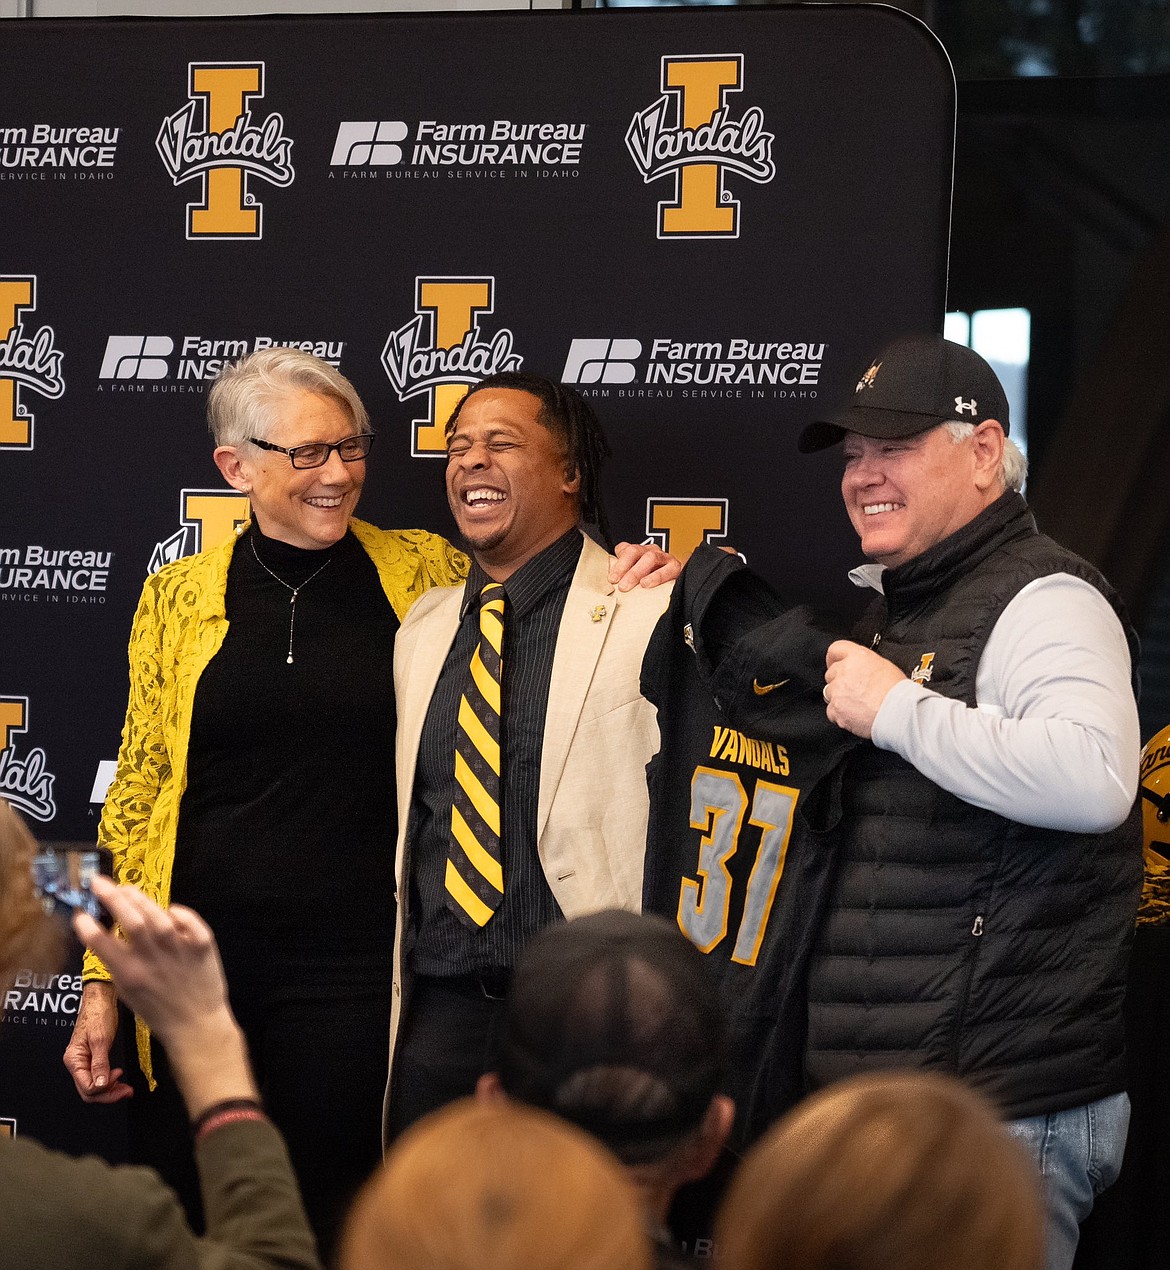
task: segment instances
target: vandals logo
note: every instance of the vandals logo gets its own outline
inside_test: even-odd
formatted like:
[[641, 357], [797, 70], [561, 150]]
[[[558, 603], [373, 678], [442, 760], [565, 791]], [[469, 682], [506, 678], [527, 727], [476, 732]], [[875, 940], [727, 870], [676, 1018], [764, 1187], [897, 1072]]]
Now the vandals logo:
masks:
[[55, 335], [52, 327], [44, 324], [35, 334], [26, 332], [22, 315], [36, 307], [36, 277], [28, 275], [0, 275], [0, 449], [32, 449], [35, 418], [21, 398], [21, 390], [28, 389], [50, 399], [60, 398], [66, 390], [61, 371], [63, 355], [55, 346]]
[[248, 498], [232, 489], [183, 489], [180, 494], [180, 528], [171, 536], [155, 545], [147, 570], [151, 574], [180, 558], [220, 544], [227, 540], [248, 517]]
[[175, 186], [197, 178], [202, 182], [202, 201], [188, 205], [187, 239], [261, 239], [263, 207], [249, 190], [250, 177], [257, 177], [278, 187], [289, 187], [295, 175], [291, 160], [293, 141], [284, 135], [284, 118], [274, 111], [261, 122], [254, 122], [251, 103], [264, 95], [265, 63], [189, 63], [188, 104], [163, 121], [155, 145]]
[[490, 334], [480, 326], [481, 315], [494, 313], [495, 277], [416, 277], [415, 309], [417, 316], [388, 335], [380, 361], [401, 402], [426, 393], [427, 413], [413, 420], [411, 455], [417, 457], [444, 455], [446, 451], [445, 425], [455, 407], [472, 383], [497, 372], [518, 370], [524, 359], [514, 351], [514, 334], [507, 327]]
[[626, 146], [645, 184], [672, 175], [675, 183], [674, 197], [658, 204], [658, 238], [738, 238], [740, 204], [725, 187], [727, 176], [736, 175], [758, 184], [770, 183], [776, 172], [772, 152], [775, 135], [765, 129], [763, 111], [757, 106], [748, 107], [738, 119], [732, 117], [727, 95], [743, 91], [744, 57], [740, 54], [709, 56], [664, 56], [661, 61], [661, 95], [654, 103], [635, 115], [626, 132]]
[[912, 682], [922, 685], [930, 682], [933, 675], [933, 665], [936, 655], [933, 651], [922, 654], [917, 665], [909, 676]]
[[685, 562], [697, 547], [727, 537], [729, 502], [726, 498], [697, 498], [651, 497], [647, 499], [646, 522], [647, 542], [653, 543]]
[[48, 771], [45, 752], [39, 748], [32, 749], [21, 759], [14, 742], [14, 735], [27, 732], [29, 715], [29, 701], [27, 697], [0, 695], [0, 797], [36, 820], [47, 822], [56, 817], [57, 809], [53, 797], [54, 775]]

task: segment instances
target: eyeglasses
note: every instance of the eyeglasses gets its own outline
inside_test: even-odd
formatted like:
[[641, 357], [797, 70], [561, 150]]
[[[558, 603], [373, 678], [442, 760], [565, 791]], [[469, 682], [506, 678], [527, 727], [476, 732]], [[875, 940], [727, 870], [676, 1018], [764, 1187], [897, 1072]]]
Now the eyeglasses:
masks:
[[249, 442], [264, 450], [286, 454], [294, 469], [311, 469], [326, 465], [332, 452], [336, 451], [343, 462], [350, 463], [366, 458], [370, 452], [375, 438], [373, 433], [360, 433], [335, 443], [315, 442], [287, 448], [256, 438], [248, 438]]

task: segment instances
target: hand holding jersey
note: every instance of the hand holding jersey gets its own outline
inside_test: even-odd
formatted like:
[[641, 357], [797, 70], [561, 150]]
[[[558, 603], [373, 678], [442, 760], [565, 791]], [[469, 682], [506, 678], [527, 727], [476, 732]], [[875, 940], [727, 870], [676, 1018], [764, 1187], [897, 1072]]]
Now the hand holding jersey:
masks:
[[871, 738], [873, 722], [887, 694], [894, 685], [907, 677], [893, 662], [849, 640], [838, 640], [830, 645], [826, 654], [825, 687], [822, 691], [829, 721], [863, 739]]

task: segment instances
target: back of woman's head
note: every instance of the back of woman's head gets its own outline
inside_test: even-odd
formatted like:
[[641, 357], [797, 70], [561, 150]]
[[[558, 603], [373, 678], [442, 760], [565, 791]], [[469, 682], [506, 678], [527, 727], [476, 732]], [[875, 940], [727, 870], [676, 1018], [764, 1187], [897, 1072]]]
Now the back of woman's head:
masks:
[[1043, 1264], [1043, 1209], [1037, 1172], [1022, 1148], [1007, 1134], [989, 1103], [954, 1079], [940, 1074], [909, 1072], [857, 1077], [834, 1085], [809, 1098], [775, 1126], [750, 1152], [734, 1179], [719, 1217], [717, 1239], [726, 1270], [1038, 1270]]
[[7, 989], [16, 972], [23, 969], [52, 970], [59, 965], [65, 936], [59, 923], [45, 915], [41, 902], [35, 894], [32, 876], [32, 861], [36, 851], [36, 841], [19, 816], [4, 799], [0, 798], [0, 988]]
[[491, 1102], [463, 1100], [427, 1117], [402, 1136], [379, 1171], [359, 1195], [348, 1222], [340, 1260], [342, 1270], [650, 1270], [650, 1249], [636, 1198], [617, 1161], [586, 1134], [547, 1113], [506, 1100]]

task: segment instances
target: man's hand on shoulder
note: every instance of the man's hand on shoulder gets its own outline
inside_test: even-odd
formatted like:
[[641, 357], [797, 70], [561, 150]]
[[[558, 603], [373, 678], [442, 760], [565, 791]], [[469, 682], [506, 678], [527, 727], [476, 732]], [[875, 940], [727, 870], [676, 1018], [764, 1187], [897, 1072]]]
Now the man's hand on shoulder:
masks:
[[609, 581], [617, 585], [619, 591], [630, 591], [636, 587], [651, 588], [676, 579], [682, 570], [682, 562], [653, 544], [637, 544], [622, 542], [615, 547], [615, 559], [609, 570]]
[[837, 640], [829, 646], [826, 656], [826, 683], [823, 691], [829, 720], [838, 726], [866, 740], [871, 737], [874, 720], [888, 692], [898, 683], [908, 678], [895, 665], [875, 652], [851, 641]]

